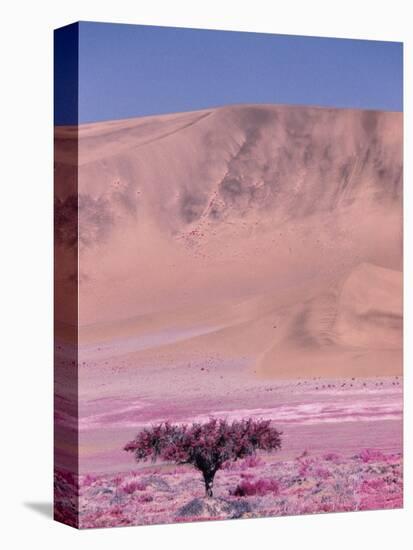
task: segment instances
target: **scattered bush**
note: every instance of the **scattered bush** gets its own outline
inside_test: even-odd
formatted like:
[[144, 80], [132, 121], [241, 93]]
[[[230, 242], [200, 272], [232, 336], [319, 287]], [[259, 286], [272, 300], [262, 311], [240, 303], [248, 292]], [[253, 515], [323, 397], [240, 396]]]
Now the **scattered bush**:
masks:
[[[307, 455], [301, 459], [278, 461], [272, 459], [259, 466], [241, 471], [221, 470], [219, 481], [223, 488], [220, 498], [203, 499], [194, 472], [189, 468], [178, 469], [176, 476], [170, 476], [168, 468], [163, 465], [155, 476], [151, 467], [138, 472], [128, 472], [110, 475], [100, 474], [88, 477], [83, 475], [78, 478], [64, 471], [55, 473], [56, 518], [82, 528], [161, 523], [176, 521], [219, 519], [238, 517], [255, 517], [315, 513], [398, 508], [403, 505], [403, 461], [401, 453], [382, 453], [382, 460], [377, 460], [378, 452], [369, 450], [351, 457], [335, 455], [331, 461], [327, 455]], [[135, 482], [147, 487], [145, 491], [136, 490], [129, 498], [121, 488]], [[311, 459], [306, 476], [301, 478], [298, 473], [301, 463]], [[278, 481], [279, 491], [267, 483]], [[237, 467], [242, 464], [242, 460], [236, 462]], [[77, 501], [81, 507], [77, 514]]]
[[328, 469], [321, 467], [319, 467], [314, 469], [314, 475], [316, 479], [323, 480], [327, 480], [331, 475], [330, 471]]
[[142, 491], [146, 489], [146, 484], [143, 483], [138, 481], [132, 481], [122, 486], [122, 491], [127, 494], [132, 494], [136, 491]]
[[233, 492], [231, 492], [232, 495], [241, 497], [250, 496], [264, 496], [270, 493], [273, 494], [278, 494], [280, 490], [279, 484], [276, 480], [272, 479], [260, 479], [255, 481], [243, 480], [239, 483]]
[[323, 459], [326, 461], [333, 462], [337, 462], [339, 459], [340, 458], [338, 454], [333, 452], [331, 452], [323, 455]]
[[152, 502], [153, 500], [153, 496], [149, 494], [141, 494], [137, 497], [137, 501], [140, 503], [145, 503]]
[[90, 475], [88, 474], [83, 478], [82, 483], [83, 486], [89, 486], [96, 482], [96, 478], [97, 480], [96, 476]]
[[377, 450], [373, 449], [364, 449], [364, 450], [360, 452], [357, 456], [357, 458], [361, 459], [364, 463], [377, 462], [383, 460], [384, 456], [383, 453]]

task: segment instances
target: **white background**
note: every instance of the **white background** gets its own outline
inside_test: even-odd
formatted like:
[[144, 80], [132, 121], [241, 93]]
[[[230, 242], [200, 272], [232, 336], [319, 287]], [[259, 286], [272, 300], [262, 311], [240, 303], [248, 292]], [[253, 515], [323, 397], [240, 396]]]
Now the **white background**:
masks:
[[[50, 520], [52, 481], [52, 29], [77, 20], [91, 20], [405, 41], [405, 151], [412, 151], [410, 99], [412, 96], [411, 14], [408, 0], [253, 1], [148, 0], [18, 1], [2, 3], [0, 45], [0, 109], [1, 164], [0, 164], [0, 363], [1, 375], [0, 538], [4, 548], [242, 548], [399, 549], [412, 548], [412, 347], [406, 336], [405, 368], [406, 408], [405, 407], [406, 509], [398, 510], [179, 525], [77, 531]], [[411, 161], [405, 153], [405, 285], [406, 301], [406, 335], [412, 334]]]

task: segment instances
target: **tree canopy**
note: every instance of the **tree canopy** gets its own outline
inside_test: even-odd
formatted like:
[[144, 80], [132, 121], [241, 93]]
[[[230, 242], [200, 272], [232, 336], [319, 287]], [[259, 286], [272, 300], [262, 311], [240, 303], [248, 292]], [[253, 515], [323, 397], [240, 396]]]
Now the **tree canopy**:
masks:
[[272, 427], [270, 420], [262, 420], [246, 419], [229, 422], [223, 419], [216, 419], [212, 418], [208, 422], [176, 425], [166, 422], [144, 429], [137, 434], [136, 438], [125, 445], [124, 450], [133, 453], [137, 461], [158, 460], [170, 461], [179, 464], [190, 464], [202, 472], [207, 495], [212, 497], [212, 487], [215, 474], [225, 462], [238, 460], [255, 453], [258, 450], [268, 451], [281, 449], [281, 432]]

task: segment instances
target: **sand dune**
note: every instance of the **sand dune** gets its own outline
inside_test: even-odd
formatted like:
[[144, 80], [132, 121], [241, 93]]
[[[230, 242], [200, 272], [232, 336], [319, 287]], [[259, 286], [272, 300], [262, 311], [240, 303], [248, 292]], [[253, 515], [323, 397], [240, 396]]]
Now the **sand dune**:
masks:
[[[158, 347], [167, 347], [176, 358], [183, 353], [217, 350], [224, 355], [249, 355], [256, 370], [266, 375], [298, 375], [311, 369], [370, 372], [401, 371], [402, 167], [402, 113], [265, 105], [243, 105], [200, 111], [84, 125], [79, 128], [79, 182], [80, 340], [89, 347], [102, 342], [127, 342], [126, 349], [142, 355], [155, 354]], [[70, 254], [76, 210], [70, 190], [74, 171], [72, 150], [76, 132], [68, 128], [56, 130], [59, 154], [56, 169], [68, 183], [62, 186], [57, 205], [57, 244]], [[154, 343], [153, 349], [142, 350], [142, 338]]]
[[123, 354], [130, 354], [130, 364], [136, 366], [157, 363], [161, 357], [165, 366], [173, 366], [192, 359], [200, 360], [213, 354], [224, 361], [234, 358], [250, 361], [252, 371], [259, 375], [289, 378], [304, 376], [364, 376], [397, 375], [402, 373], [402, 279], [401, 272], [363, 263], [348, 274], [341, 282], [326, 289], [312, 285], [296, 288], [282, 297], [277, 293], [260, 296], [235, 303], [229, 302], [202, 308], [196, 307], [103, 325], [92, 325], [82, 330], [83, 358], [113, 359]]
[[403, 294], [402, 285], [402, 272], [377, 267], [370, 264], [362, 264], [355, 269], [347, 280], [341, 292], [339, 303], [339, 313], [335, 322], [335, 329], [337, 333], [337, 337], [342, 344], [355, 345], [360, 347], [398, 348], [402, 347], [402, 298]]
[[258, 367], [265, 373], [286, 376], [297, 374], [328, 376], [335, 374], [345, 373], [349, 376], [398, 375], [402, 372], [402, 273], [370, 264], [360, 264], [345, 278], [343, 283], [313, 299], [298, 305], [291, 313], [286, 333], [283, 339], [275, 343], [259, 358]]

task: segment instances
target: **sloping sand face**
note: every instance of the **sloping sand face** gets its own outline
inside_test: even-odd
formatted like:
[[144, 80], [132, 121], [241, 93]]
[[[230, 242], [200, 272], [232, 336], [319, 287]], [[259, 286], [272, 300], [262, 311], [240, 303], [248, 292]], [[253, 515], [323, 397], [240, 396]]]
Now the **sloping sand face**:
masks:
[[402, 274], [398, 271], [363, 263], [354, 268], [341, 284], [334, 286], [327, 292], [293, 307], [287, 314], [287, 329], [282, 339], [278, 341], [268, 350], [264, 352], [258, 363], [265, 375], [271, 373], [284, 377], [296, 375], [339, 376], [388, 376], [401, 374], [402, 368]]
[[[145, 341], [155, 347], [172, 343], [204, 336], [209, 349], [250, 349], [259, 370], [268, 374], [300, 376], [303, 362], [292, 358], [325, 350], [334, 370], [334, 354], [345, 357], [337, 374], [345, 374], [353, 356], [370, 350], [401, 349], [402, 189], [402, 113], [281, 106], [244, 105], [194, 112], [85, 125], [80, 128], [79, 163], [79, 191], [80, 339], [86, 343], [125, 339], [125, 351], [139, 350]], [[70, 148], [70, 130], [60, 131], [56, 137], [65, 143], [57, 169], [71, 174], [64, 151]], [[71, 226], [63, 216], [59, 236], [62, 246], [70, 242]], [[391, 360], [391, 373], [401, 371], [400, 357]], [[279, 352], [285, 356], [283, 366], [273, 364], [272, 357]], [[376, 365], [371, 374], [387, 373], [389, 366]], [[62, 209], [70, 209], [71, 196], [62, 196]], [[362, 373], [369, 372], [363, 360]], [[370, 359], [376, 364], [376, 353]]]
[[[342, 429], [342, 443], [348, 451], [374, 433], [368, 423], [386, 420], [388, 427], [381, 446], [394, 450], [401, 447], [401, 397], [402, 349], [402, 113], [264, 105], [244, 105], [201, 111], [85, 125], [79, 128], [79, 378], [82, 469], [114, 471], [129, 466], [120, 449], [142, 423], [165, 419], [186, 420], [226, 411], [232, 416], [264, 409], [276, 418], [282, 404], [298, 411], [296, 424], [287, 426], [286, 452], [293, 452], [300, 440], [322, 441], [330, 426], [332, 437]], [[56, 243], [71, 259], [76, 202], [70, 192], [74, 168], [69, 161], [74, 132], [66, 128], [55, 133], [61, 145], [56, 168], [69, 183], [61, 189]], [[302, 403], [321, 408], [320, 418], [305, 426], [299, 413]], [[329, 404], [345, 400], [346, 425], [340, 411], [331, 413]], [[325, 421], [324, 405], [334, 418], [335, 425]]]

